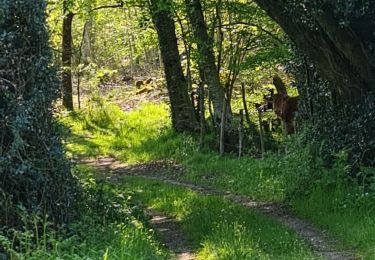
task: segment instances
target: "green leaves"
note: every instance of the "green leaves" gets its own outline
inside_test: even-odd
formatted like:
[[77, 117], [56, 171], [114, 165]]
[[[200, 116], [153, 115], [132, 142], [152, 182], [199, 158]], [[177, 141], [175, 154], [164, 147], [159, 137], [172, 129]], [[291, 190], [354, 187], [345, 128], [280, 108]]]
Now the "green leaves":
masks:
[[4, 9], [9, 13], [5, 17], [0, 33], [0, 86], [1, 98], [0, 117], [6, 120], [0, 120], [0, 173], [2, 177], [0, 181], [0, 191], [11, 199], [7, 208], [0, 207], [0, 224], [10, 227], [19, 225], [21, 220], [18, 215], [8, 214], [16, 211], [15, 207], [22, 205], [29, 213], [40, 210], [46, 213], [56, 224], [65, 222], [69, 220], [77, 190], [76, 184], [70, 172], [69, 165], [64, 157], [57, 128], [52, 117], [52, 105], [59, 93], [58, 87], [59, 83], [55, 70], [50, 66], [51, 60], [51, 54], [48, 44], [48, 36], [45, 25], [45, 1], [41, 0], [33, 1], [9, 0], [4, 2]]

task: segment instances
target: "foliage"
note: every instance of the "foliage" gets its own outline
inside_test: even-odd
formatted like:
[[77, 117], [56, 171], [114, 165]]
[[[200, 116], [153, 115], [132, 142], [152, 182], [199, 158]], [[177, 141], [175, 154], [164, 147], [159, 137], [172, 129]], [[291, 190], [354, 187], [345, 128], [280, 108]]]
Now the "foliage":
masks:
[[17, 209], [22, 206], [29, 215], [40, 211], [56, 224], [63, 224], [70, 220], [75, 214], [74, 208], [76, 195], [78, 190], [75, 180], [72, 176], [69, 165], [61, 148], [61, 141], [59, 135], [59, 129], [52, 116], [52, 104], [59, 94], [57, 72], [50, 66], [51, 60], [51, 55], [48, 43], [48, 36], [45, 26], [45, 1], [36, 1], [8, 0], [2, 2], [2, 10], [0, 18], [0, 108], [0, 195], [0, 225], [11, 227], [22, 223]]
[[[147, 13], [143, 1], [124, 1], [124, 8], [106, 8], [95, 10], [99, 7], [119, 5], [120, 1], [100, 0], [77, 0], [71, 2], [71, 11], [76, 14], [74, 19], [73, 28], [73, 56], [74, 66], [81, 69], [90, 66], [97, 69], [107, 69], [120, 71], [118, 77], [125, 76], [131, 76], [136, 73], [142, 74], [159, 68], [160, 63], [158, 54], [156, 33], [153, 29], [151, 19]], [[61, 46], [62, 6], [62, 1], [48, 0], [48, 8], [49, 12], [48, 21], [51, 33], [50, 41], [55, 51], [56, 61], [59, 60]], [[90, 78], [89, 71], [84, 70], [83, 76]]]
[[375, 129], [375, 96], [370, 92], [358, 105], [345, 104], [344, 101], [340, 100], [336, 91], [331, 84], [321, 79], [316, 68], [308, 59], [297, 52], [296, 57], [290, 69], [296, 76], [298, 84], [297, 84], [300, 94], [300, 103], [299, 118], [305, 129], [304, 133], [306, 142], [314, 146], [319, 146], [328, 164], [332, 164], [333, 155], [344, 149], [349, 152], [349, 161], [353, 169], [351, 173], [351, 177], [358, 175], [360, 179], [364, 178], [373, 177], [363, 175], [360, 171], [360, 165], [375, 166], [375, 142], [373, 138]]
[[95, 180], [91, 168], [80, 166], [75, 169], [80, 179], [84, 192], [79, 207], [80, 217], [67, 227], [56, 231], [47, 220], [39, 215], [32, 215], [22, 211], [23, 229], [15, 232], [12, 241], [0, 234], [0, 243], [8, 254], [14, 259], [130, 259], [169, 259], [169, 254], [156, 242], [154, 234], [150, 229], [141, 207], [134, 201], [132, 192], [120, 189], [112, 184]]
[[[95, 13], [92, 33], [96, 35], [94, 45], [92, 46], [95, 51], [95, 57], [94, 61], [101, 66], [106, 66], [113, 69], [120, 69], [124, 76], [132, 76], [132, 73], [147, 74], [160, 67], [159, 57], [156, 33], [153, 28], [151, 19], [147, 13], [145, 8], [130, 7], [124, 10], [123, 9], [113, 10], [103, 10], [99, 13]], [[79, 27], [76, 32], [79, 33]]]
[[305, 124], [304, 120], [308, 119], [307, 126], [311, 130], [305, 132], [307, 141], [317, 145], [324, 140], [324, 149], [327, 155], [327, 163], [332, 165], [332, 156], [343, 149], [349, 150], [349, 160], [353, 167], [352, 177], [357, 174], [361, 164], [373, 166], [375, 147], [371, 137], [375, 135], [373, 122], [375, 118], [374, 114], [373, 65], [373, 36], [364, 32], [368, 30], [372, 31], [373, 26], [370, 22], [374, 16], [373, 7], [370, 1], [344, 1], [340, 0], [328, 1], [313, 0], [297, 1], [292, 0], [278, 1], [273, 6], [272, 1], [256, 0], [260, 5], [280, 24], [299, 49], [292, 60], [288, 72], [295, 75], [298, 88], [301, 95], [300, 110], [301, 125]]

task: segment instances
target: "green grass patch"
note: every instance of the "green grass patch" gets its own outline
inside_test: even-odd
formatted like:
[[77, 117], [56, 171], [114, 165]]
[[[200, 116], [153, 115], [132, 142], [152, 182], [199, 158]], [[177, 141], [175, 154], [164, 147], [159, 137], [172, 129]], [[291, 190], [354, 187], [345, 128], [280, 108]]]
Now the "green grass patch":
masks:
[[316, 259], [307, 246], [297, 238], [295, 234], [285, 229], [275, 222], [264, 217], [251, 210], [234, 205], [222, 198], [214, 196], [204, 196], [182, 188], [175, 187], [157, 182], [134, 177], [126, 177], [123, 181], [123, 189], [131, 189], [135, 191], [134, 196], [146, 205], [171, 216], [179, 220], [192, 245], [198, 253], [198, 259]]
[[285, 197], [286, 182], [285, 177], [275, 164], [271, 164], [268, 160], [263, 161], [252, 158], [244, 158], [240, 160], [233, 156], [228, 156], [222, 157], [214, 153], [201, 153], [197, 152], [184, 160], [182, 163], [187, 169], [187, 174], [184, 178], [194, 183], [203, 185], [224, 191], [233, 191], [259, 200], [277, 202], [283, 201]]
[[134, 111], [126, 114], [121, 111], [119, 107], [103, 100], [91, 100], [83, 112], [72, 113], [68, 116], [60, 118], [60, 122], [64, 125], [67, 130], [70, 130], [68, 142], [66, 145], [67, 152], [72, 156], [83, 156], [87, 157], [104, 156], [114, 156], [119, 159], [128, 163], [134, 163], [147, 161], [164, 158], [171, 158], [174, 154], [182, 153], [186, 142], [193, 142], [191, 137], [177, 134], [173, 132], [170, 126], [168, 110], [167, 105], [158, 105], [149, 103], [145, 103], [140, 110]]
[[[145, 104], [138, 110], [127, 113], [123, 113], [119, 108], [102, 100], [104, 108], [99, 105], [94, 105], [89, 109], [62, 119], [65, 126], [71, 127], [72, 132], [67, 145], [68, 151], [74, 156], [82, 155], [87, 156], [111, 155], [127, 163], [135, 163], [161, 159], [175, 160], [186, 168], [186, 174], [179, 177], [192, 182], [224, 191], [228, 191], [249, 196], [258, 200], [273, 202], [285, 202], [290, 204], [298, 214], [325, 228], [341, 239], [348, 247], [357, 249], [360, 255], [367, 259], [375, 259], [375, 243], [373, 234], [375, 230], [374, 215], [375, 188], [367, 187], [366, 191], [352, 181], [346, 182], [347, 170], [346, 161], [342, 154], [336, 158], [336, 163], [330, 168], [325, 167], [321, 161], [318, 148], [308, 147], [298, 140], [298, 136], [291, 142], [287, 143], [287, 152], [267, 154], [263, 160], [246, 157], [239, 159], [234, 156], [229, 155], [221, 157], [216, 153], [207, 148], [200, 151], [194, 137], [174, 133], [171, 128], [168, 109], [166, 105]], [[98, 120], [102, 117], [109, 122], [108, 125], [98, 124]], [[107, 111], [104, 117], [102, 109]], [[371, 172], [375, 169], [366, 169]]]
[[0, 246], [14, 259], [114, 259], [132, 260], [137, 259], [170, 259], [170, 253], [160, 245], [149, 225], [147, 217], [143, 213], [143, 209], [132, 197], [132, 193], [104, 182], [98, 182], [92, 177], [93, 173], [89, 168], [80, 166], [76, 169], [81, 178], [84, 194], [79, 209], [80, 215], [77, 220], [66, 227], [62, 227], [58, 230], [44, 219], [42, 214], [28, 214], [24, 211], [20, 211], [24, 220], [23, 230], [12, 231], [12, 239], [0, 234]]
[[[311, 221], [321, 227], [332, 232], [339, 239], [344, 242], [348, 247], [357, 251], [358, 258], [363, 259], [375, 259], [375, 210], [373, 201], [374, 197], [371, 198], [372, 202], [368, 201], [362, 206], [344, 199], [344, 196], [338, 196], [333, 193], [318, 187], [309, 196], [298, 198], [293, 198], [293, 205], [297, 214]], [[355, 200], [358, 195], [350, 196], [350, 187], [344, 191], [348, 192], [347, 197], [351, 197]]]

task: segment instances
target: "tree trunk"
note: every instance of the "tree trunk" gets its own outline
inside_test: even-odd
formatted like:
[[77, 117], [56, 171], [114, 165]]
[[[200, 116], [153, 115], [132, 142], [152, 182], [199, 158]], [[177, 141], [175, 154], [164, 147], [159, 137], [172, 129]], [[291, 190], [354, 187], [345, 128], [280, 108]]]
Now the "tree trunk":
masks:
[[193, 35], [197, 44], [199, 56], [198, 60], [198, 64], [201, 70], [203, 71], [205, 79], [204, 79], [207, 84], [209, 88], [210, 98], [212, 100], [214, 111], [214, 118], [217, 125], [219, 125], [221, 121], [222, 111], [223, 107], [226, 107], [226, 115], [227, 120], [230, 120], [230, 105], [224, 106], [223, 103], [227, 101], [225, 101], [225, 94], [220, 82], [220, 78], [214, 56], [212, 40], [209, 36], [207, 32], [207, 26], [204, 19], [202, 8], [200, 0], [185, 0], [186, 5], [189, 19], [192, 27]]
[[72, 64], [72, 24], [74, 15], [66, 6], [66, 2], [64, 2], [64, 13], [62, 33], [62, 64], [63, 68], [62, 77], [63, 105], [67, 110], [73, 110], [73, 104], [72, 83], [72, 68], [71, 70]]
[[[296, 3], [288, 0], [255, 0], [284, 30], [296, 45], [314, 61], [323, 77], [328, 80], [344, 102], [354, 104], [358, 103], [367, 92], [375, 90], [375, 57], [372, 50], [372, 43], [375, 42], [375, 35], [370, 33], [375, 31], [375, 25], [369, 14], [359, 18], [351, 17], [347, 25], [341, 25], [342, 18], [335, 14], [335, 5], [325, 0], [320, 6], [313, 6], [312, 1], [307, 3], [303, 8], [296, 8]], [[307, 17], [308, 21], [302, 17]]]
[[82, 57], [82, 61], [84, 65], [88, 65], [93, 59], [92, 58], [92, 43], [91, 38], [93, 22], [93, 18], [91, 17], [90, 16], [86, 22], [85, 22], [83, 34], [81, 51]]
[[172, 122], [174, 129], [179, 132], [189, 131], [190, 132], [196, 132], [199, 128], [198, 122], [195, 117], [194, 112], [188, 93], [187, 82], [184, 76], [179, 54], [177, 43], [177, 39], [175, 31], [175, 25], [171, 15], [170, 4], [169, 0], [151, 0], [151, 15], [158, 35], [161, 54], [164, 65], [164, 69], [171, 106]]

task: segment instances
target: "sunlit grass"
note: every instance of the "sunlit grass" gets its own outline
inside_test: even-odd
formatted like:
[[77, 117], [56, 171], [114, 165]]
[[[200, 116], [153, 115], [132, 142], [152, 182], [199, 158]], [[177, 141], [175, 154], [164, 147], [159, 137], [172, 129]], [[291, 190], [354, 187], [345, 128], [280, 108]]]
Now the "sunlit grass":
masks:
[[[215, 152], [208, 149], [199, 150], [194, 137], [174, 133], [171, 127], [167, 105], [145, 104], [139, 109], [126, 114], [110, 103], [104, 102], [107, 112], [104, 116], [100, 111], [95, 111], [101, 106], [93, 106], [91, 112], [84, 110], [78, 114], [65, 118], [61, 121], [67, 126], [71, 126], [72, 134], [68, 141], [67, 148], [71, 155], [98, 156], [106, 155], [113, 156], [127, 163], [135, 163], [161, 159], [175, 160], [186, 168], [186, 173], [179, 178], [220, 190], [243, 194], [261, 201], [278, 202], [286, 202], [292, 205], [298, 214], [327, 229], [333, 233], [349, 247], [358, 249], [359, 253], [368, 259], [375, 258], [375, 240], [373, 235], [375, 231], [374, 200], [374, 192], [370, 192], [365, 201], [361, 199], [366, 192], [347, 185], [337, 187], [333, 195], [331, 189], [326, 189], [325, 185], [332, 185], [337, 182], [336, 175], [341, 175], [347, 165], [327, 169], [319, 163], [319, 158], [312, 158], [307, 146], [290, 144], [288, 153], [276, 154], [268, 153], [263, 160], [246, 157], [239, 160], [236, 156], [229, 155], [221, 157]], [[102, 117], [109, 121], [107, 129], [104, 124], [100, 127], [95, 124]], [[356, 196], [346, 196], [355, 192]]]
[[339, 239], [344, 242], [350, 249], [358, 251], [358, 257], [362, 259], [375, 259], [375, 216], [374, 195], [364, 198], [363, 201], [357, 201], [358, 195], [354, 195], [357, 189], [348, 187], [339, 191], [346, 194], [337, 194], [333, 189], [324, 189], [318, 186], [307, 196], [293, 198], [293, 206], [298, 214], [303, 217], [310, 220], [319, 226], [332, 232]]
[[171, 130], [168, 115], [167, 105], [143, 104], [142, 109], [126, 114], [119, 110], [117, 106], [104, 101], [100, 101], [99, 105], [94, 105], [98, 102], [90, 101], [94, 103], [82, 112], [65, 117], [60, 120], [67, 128], [71, 129], [71, 133], [68, 144], [66, 146], [67, 150], [71, 156], [83, 156], [90, 157], [102, 155], [103, 156], [114, 156], [129, 163], [134, 163], [169, 157], [178, 149], [184, 137], [176, 134]]
[[[284, 176], [280, 174], [275, 165], [264, 162], [251, 158], [244, 158], [240, 161], [234, 156], [221, 157], [208, 149], [204, 152], [199, 151], [197, 143], [192, 136], [175, 133], [171, 128], [168, 107], [165, 105], [145, 103], [140, 109], [126, 114], [118, 110], [116, 106], [105, 101], [101, 101], [104, 107], [99, 106], [92, 106], [79, 114], [74, 114], [61, 120], [65, 126], [70, 127], [72, 131], [69, 142], [66, 147], [71, 156], [113, 156], [122, 161], [131, 164], [161, 159], [175, 160], [184, 165], [188, 173], [185, 178], [191, 181], [208, 185], [224, 190], [233, 189], [265, 201], [280, 201], [284, 199], [285, 181]], [[108, 122], [109, 128], [96, 126], [101, 117]], [[102, 109], [106, 109], [107, 113], [103, 113]]]
[[148, 206], [165, 213], [179, 220], [193, 248], [197, 251], [198, 259], [316, 259], [308, 247], [291, 232], [282, 227], [278, 224], [256, 213], [251, 210], [236, 206], [221, 198], [213, 196], [204, 196], [188, 190], [174, 187], [157, 182], [133, 177], [127, 177], [122, 181], [124, 189], [131, 189], [136, 191], [134, 195]]

